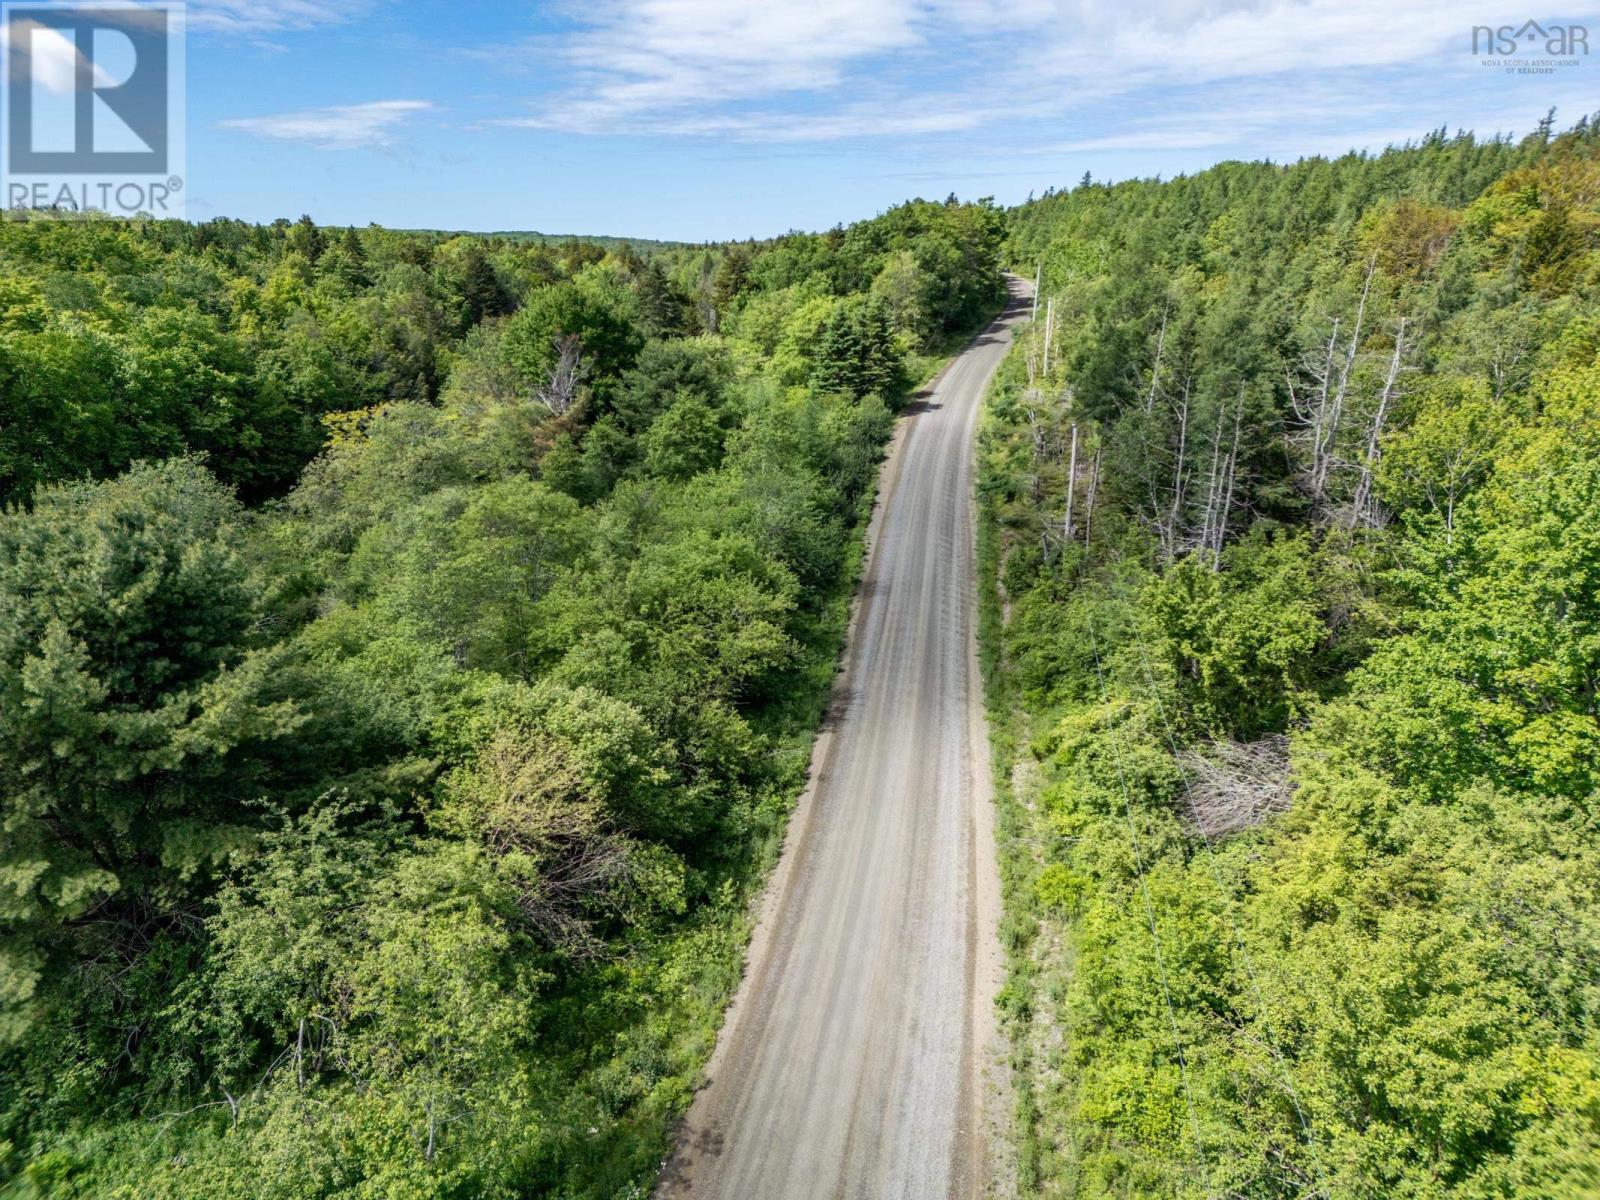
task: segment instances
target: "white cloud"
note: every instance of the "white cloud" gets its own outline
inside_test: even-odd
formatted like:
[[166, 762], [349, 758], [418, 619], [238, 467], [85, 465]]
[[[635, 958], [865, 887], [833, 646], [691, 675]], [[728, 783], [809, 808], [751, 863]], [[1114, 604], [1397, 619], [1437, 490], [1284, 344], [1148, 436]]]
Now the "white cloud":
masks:
[[241, 35], [252, 35], [303, 30], [349, 21], [371, 7], [372, 0], [188, 0], [187, 19], [191, 28]]
[[578, 28], [558, 42], [558, 55], [576, 75], [576, 87], [536, 120], [544, 127], [580, 132], [598, 132], [639, 125], [641, 120], [692, 109], [697, 115], [684, 129], [698, 129], [710, 108], [794, 94], [831, 92], [847, 85], [852, 65], [878, 55], [914, 50], [925, 43], [919, 26], [929, 12], [922, 0], [821, 0], [754, 3], [749, 0], [607, 0], [581, 14]]
[[434, 106], [427, 101], [396, 99], [345, 106], [334, 106], [266, 116], [228, 119], [219, 122], [219, 126], [274, 140], [306, 143], [318, 148], [335, 150], [392, 145], [399, 127], [418, 113], [432, 110]]
[[1197, 128], [1186, 130], [1133, 130], [1096, 137], [1077, 139], [1056, 144], [1048, 149], [1054, 153], [1079, 153], [1114, 150], [1178, 150], [1215, 148], [1237, 144], [1236, 136], [1218, 129]]
[[[1122, 113], [1095, 111], [1096, 104], [1190, 89], [1189, 104], [1219, 85], [1260, 84], [1294, 100], [1310, 89], [1325, 105], [1314, 115], [1332, 117], [1353, 105], [1370, 106], [1373, 81], [1381, 73], [1415, 69], [1426, 74], [1391, 86], [1389, 118], [1402, 122], [1425, 112], [1430, 81], [1482, 87], [1482, 68], [1470, 54], [1471, 27], [1512, 20], [1503, 0], [1158, 0], [1135, 6], [1122, 0], [724, 0], [602, 0], [572, 11], [569, 31], [488, 55], [538, 61], [541, 72], [564, 67], [562, 89], [526, 115], [497, 123], [576, 133], [717, 136], [764, 142], [823, 141], [847, 137], [937, 135], [1027, 123], [1072, 126], [1098, 119], [1112, 128], [1077, 138], [1081, 150], [1192, 148], [1228, 144], [1228, 133], [1214, 120], [1184, 131], [1125, 132]], [[1563, 0], [1569, 20], [1600, 14], [1600, 0]], [[1256, 115], [1255, 129], [1274, 124], [1270, 113]]]
[[741, 142], [780, 143], [813, 143], [865, 137], [915, 137], [968, 132], [981, 128], [992, 114], [968, 105], [951, 106], [921, 101], [914, 103], [851, 105], [801, 115], [775, 108], [739, 111], [674, 109], [628, 116], [614, 113], [606, 116], [587, 110], [580, 115], [569, 109], [530, 116], [495, 119], [485, 123], [506, 127], [590, 133], [619, 132], [645, 136], [722, 137]]
[[[1414, 0], [1400, 5], [1391, 0], [1250, 0], [1217, 6], [1172, 1], [1130, 16], [1124, 6], [1095, 0], [1055, 17], [1032, 42], [1020, 70], [1073, 79], [1080, 87], [1112, 94], [1140, 84], [1196, 83], [1348, 69], [1384, 68], [1438, 59], [1458, 49], [1461, 67], [1470, 66], [1471, 28], [1478, 24], [1500, 25], [1512, 19], [1503, 0]], [[1596, 0], [1567, 0], [1577, 17], [1600, 12]]]

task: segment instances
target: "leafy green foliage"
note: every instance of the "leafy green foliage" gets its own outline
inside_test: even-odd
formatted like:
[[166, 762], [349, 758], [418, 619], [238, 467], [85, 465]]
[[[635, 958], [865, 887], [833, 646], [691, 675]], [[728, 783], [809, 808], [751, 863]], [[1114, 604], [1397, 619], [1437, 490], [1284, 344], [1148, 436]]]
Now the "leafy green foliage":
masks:
[[[840, 239], [651, 250], [363, 230], [40, 219], [0, 223], [0, 487], [14, 503], [0, 514], [0, 1189], [23, 1196], [495, 1197], [644, 1195], [737, 981], [749, 898], [773, 858], [831, 682], [876, 469], [918, 347], [865, 293], [891, 257], [970, 226], [969, 251], [923, 281], [929, 294], [998, 295], [998, 216], [992, 208], [913, 205]], [[813, 309], [770, 345], [741, 332], [740, 312], [804, 297]], [[850, 380], [812, 388], [823, 352]], [[823, 345], [830, 315], [846, 342]]]
[[229, 538], [238, 513], [231, 496], [191, 460], [173, 460], [162, 467], [138, 467], [113, 484], [57, 486], [37, 492], [32, 512], [12, 511], [0, 526], [0, 764], [5, 817], [0, 863], [5, 882], [7, 1035], [20, 1037], [46, 962], [59, 971], [82, 942], [73, 927], [93, 912], [97, 924], [116, 919], [117, 909], [182, 888], [247, 839], [258, 818], [250, 809], [289, 782], [272, 749], [302, 724], [294, 702], [279, 695], [272, 653], [246, 645], [252, 614], [245, 569]]
[[[984, 447], [985, 550], [997, 588], [984, 619], [1002, 761], [1011, 979], [1004, 997], [1016, 1041], [1023, 1180], [1040, 1196], [1582, 1197], [1600, 1187], [1600, 1043], [1594, 1034], [1600, 918], [1595, 866], [1600, 475], [1595, 132], [1587, 121], [1568, 133], [1514, 145], [1438, 135], [1379, 157], [1223, 167], [1168, 184], [1086, 185], [1022, 208], [1012, 229], [1017, 265], [1043, 264], [1045, 311], [1002, 374]], [[1044, 315], [1055, 311], [1050, 362], [1044, 361]]]

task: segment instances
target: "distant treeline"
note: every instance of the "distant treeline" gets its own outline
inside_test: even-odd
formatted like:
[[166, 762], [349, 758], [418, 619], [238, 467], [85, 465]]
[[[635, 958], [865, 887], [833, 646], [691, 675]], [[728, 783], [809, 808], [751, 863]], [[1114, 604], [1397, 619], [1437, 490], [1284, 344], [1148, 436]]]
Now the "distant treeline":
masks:
[[561, 247], [576, 244], [595, 245], [609, 251], [618, 251], [628, 248], [644, 253], [667, 249], [679, 249], [703, 244], [676, 241], [596, 235], [550, 234], [533, 231], [504, 230], [488, 232], [416, 230], [411, 232], [448, 239], [459, 236], [477, 237], [511, 243], [534, 243]]

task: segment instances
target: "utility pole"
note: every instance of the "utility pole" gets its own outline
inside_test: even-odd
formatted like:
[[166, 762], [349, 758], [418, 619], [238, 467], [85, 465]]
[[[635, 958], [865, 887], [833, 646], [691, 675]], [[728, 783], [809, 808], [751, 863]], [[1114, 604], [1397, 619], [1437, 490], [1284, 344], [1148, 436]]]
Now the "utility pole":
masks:
[[1042, 259], [1041, 259], [1036, 270], [1035, 289], [1032, 307], [1032, 320], [1036, 322], [1038, 315], [1038, 309], [1039, 293], [1042, 282]]
[[1074, 540], [1073, 517], [1076, 488], [1079, 432], [1078, 422], [1073, 422], [1071, 429], [1071, 441], [1069, 473], [1064, 528], [1064, 537], [1067, 542]]
[[1094, 455], [1088, 487], [1087, 502], [1085, 518], [1085, 546], [1087, 551], [1089, 547], [1092, 535], [1092, 524], [1094, 513], [1098, 481], [1100, 472], [1101, 448], [1097, 443]]

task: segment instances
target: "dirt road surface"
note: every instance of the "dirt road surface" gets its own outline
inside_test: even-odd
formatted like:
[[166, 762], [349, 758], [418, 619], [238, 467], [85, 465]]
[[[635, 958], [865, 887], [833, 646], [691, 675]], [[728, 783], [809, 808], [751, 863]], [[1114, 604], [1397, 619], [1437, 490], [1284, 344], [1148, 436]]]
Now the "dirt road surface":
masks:
[[983, 1194], [991, 1071], [1000, 1058], [992, 1005], [1003, 965], [996, 938], [999, 904], [993, 841], [988, 749], [976, 655], [973, 493], [976, 425], [983, 391], [1011, 341], [1011, 326], [1026, 314], [1023, 283], [1012, 281], [1012, 306], [909, 408], [884, 471], [870, 550], [830, 720], [815, 749], [811, 784], [794, 815], [751, 947], [746, 974], [656, 1195], [673, 1200], [963, 1200]]

